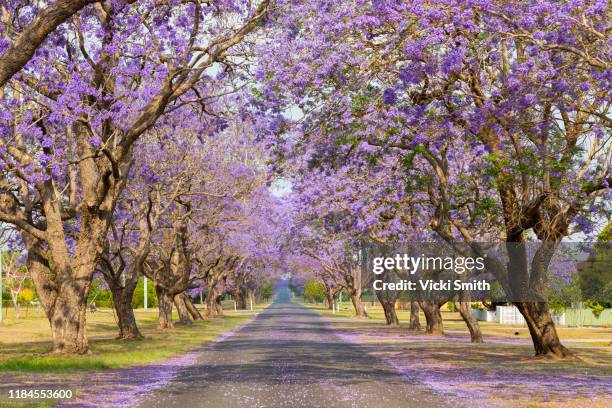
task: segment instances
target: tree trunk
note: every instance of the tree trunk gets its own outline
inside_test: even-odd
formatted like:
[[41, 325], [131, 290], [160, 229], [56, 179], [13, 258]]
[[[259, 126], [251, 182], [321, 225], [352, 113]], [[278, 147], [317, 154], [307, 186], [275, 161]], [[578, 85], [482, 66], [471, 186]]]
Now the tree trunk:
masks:
[[421, 327], [419, 317], [419, 312], [420, 310], [418, 302], [414, 301], [411, 301], [410, 304], [411, 307], [410, 311], [410, 315], [409, 330], [413, 330], [417, 331], [421, 330]]
[[206, 299], [206, 311], [205, 315], [209, 318], [217, 316], [216, 315], [216, 302], [215, 285], [208, 285]]
[[441, 305], [436, 302], [425, 301], [421, 301], [419, 304], [424, 313], [426, 320], [426, 333], [431, 334], [442, 335], [444, 334], [443, 325], [440, 309]]
[[332, 291], [331, 290], [327, 290], [325, 291], [326, 301], [326, 307], [330, 310], [332, 310], [334, 306], [334, 295]]
[[364, 304], [363, 303], [361, 299], [361, 288], [354, 290], [352, 294], [351, 293], [351, 298], [355, 311], [356, 317], [359, 318], [367, 318], [368, 316], [365, 310]]
[[399, 326], [399, 320], [395, 309], [395, 305], [398, 296], [397, 292], [387, 291], [375, 291], [378, 300], [382, 306], [384, 312], [387, 325], [392, 326]]
[[384, 311], [386, 321], [387, 325], [395, 327], [399, 325], [399, 320], [395, 308], [395, 301], [387, 300], [381, 300], [379, 299]]
[[178, 312], [179, 318], [178, 324], [185, 325], [191, 325], [192, 323], [189, 312], [187, 308], [186, 303], [184, 297], [183, 298], [184, 293], [179, 293], [174, 296], [173, 300]]
[[233, 292], [234, 297], [236, 304], [236, 308], [242, 310], [246, 309], [247, 307], [246, 303], [244, 290], [241, 288], [236, 288]]
[[575, 358], [574, 354], [561, 344], [549, 309], [548, 303], [542, 302], [515, 302], [514, 304], [519, 310], [525, 319], [533, 342], [536, 357], [544, 357], [557, 359], [570, 358]]
[[224, 312], [221, 303], [221, 294], [220, 294], [215, 297], [214, 308], [215, 306], [215, 315], [219, 317], [223, 316], [224, 314]]
[[458, 301], [455, 303], [460, 314], [465, 323], [469, 330], [471, 338], [471, 343], [483, 343], [483, 339], [481, 330], [478, 321], [474, 317], [471, 312], [470, 302]]
[[174, 328], [174, 324], [172, 320], [173, 301], [172, 297], [168, 296], [167, 292], [157, 285], [156, 286], [156, 291], [158, 299], [159, 319], [157, 329], [163, 329]]
[[119, 333], [117, 339], [141, 339], [143, 337], [138, 328], [131, 302], [137, 283], [137, 279], [127, 279], [124, 287], [121, 285], [119, 275], [115, 279], [104, 272], [103, 276], [112, 294], [113, 306], [117, 314], [118, 320]]
[[217, 316], [223, 316], [224, 312], [221, 303], [221, 298], [224, 292], [225, 292], [227, 275], [221, 280], [220, 285], [220, 287], [218, 291], [219, 292], [215, 292], [215, 312]]
[[195, 306], [189, 297], [185, 294], [183, 294], [185, 304], [190, 315], [193, 320], [198, 321], [204, 320], [203, 316], [201, 314], [197, 308]]
[[[89, 270], [93, 271], [95, 264], [86, 259], [82, 263], [78, 272], [71, 268], [69, 276], [58, 287], [56, 277], [58, 271], [52, 270], [44, 244], [27, 233], [21, 233], [28, 253], [27, 265], [33, 279], [39, 299], [47, 317], [52, 331], [53, 349], [54, 353], [77, 354], [86, 354], [88, 350], [88, 344], [86, 330], [87, 297], [91, 283], [92, 274], [86, 274]], [[74, 275], [83, 277], [75, 280]]]
[[255, 301], [255, 294], [253, 289], [252, 288], [248, 288], [247, 291], [247, 297], [249, 304], [249, 308], [252, 310], [256, 302]]
[[57, 300], [59, 307], [54, 307], [54, 312], [50, 318], [50, 323], [52, 331], [54, 353], [77, 354], [86, 354], [88, 351], [88, 342], [86, 332], [86, 317], [87, 303], [81, 300], [82, 293], [75, 293], [75, 288], [65, 288], [60, 292], [62, 296], [58, 296]]
[[129, 288], [113, 288], [113, 285], [109, 285], [113, 296], [114, 307], [118, 317], [119, 334], [117, 339], [142, 339], [143, 337], [138, 328], [131, 302], [133, 297], [134, 289], [130, 290]]

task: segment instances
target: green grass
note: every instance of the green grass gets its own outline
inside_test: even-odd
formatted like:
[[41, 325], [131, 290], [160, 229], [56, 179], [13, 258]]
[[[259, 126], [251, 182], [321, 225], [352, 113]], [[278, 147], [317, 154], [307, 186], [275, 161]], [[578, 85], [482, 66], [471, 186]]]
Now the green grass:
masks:
[[43, 316], [35, 315], [20, 321], [12, 321], [0, 327], [0, 372], [39, 373], [70, 374], [76, 371], [113, 369], [124, 368], [135, 365], [153, 363], [198, 348], [222, 333], [234, 329], [254, 316], [258, 312], [238, 311], [227, 311], [225, 317], [196, 323], [190, 326], [177, 326], [175, 329], [160, 331], [155, 328], [157, 317], [154, 310], [145, 312], [141, 310], [136, 313], [139, 326], [145, 338], [141, 340], [114, 340], [117, 330], [112, 317], [112, 313], [99, 312], [88, 317], [88, 326], [90, 353], [82, 356], [68, 356], [51, 354], [51, 345], [48, 324]]

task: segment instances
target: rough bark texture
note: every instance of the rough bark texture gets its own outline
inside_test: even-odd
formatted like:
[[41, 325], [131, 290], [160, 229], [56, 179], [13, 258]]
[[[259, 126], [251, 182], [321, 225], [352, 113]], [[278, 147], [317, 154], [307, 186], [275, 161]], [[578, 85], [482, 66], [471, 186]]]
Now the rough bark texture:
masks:
[[[42, 305], [50, 324], [53, 341], [53, 349], [54, 353], [71, 354], [84, 354], [88, 352], [88, 344], [86, 332], [86, 321], [87, 299], [96, 262], [95, 254], [100, 253], [101, 247], [99, 240], [95, 238], [103, 221], [94, 222], [86, 217], [82, 220], [82, 227], [92, 233], [90, 238], [81, 237], [73, 260], [66, 251], [63, 233], [55, 222], [49, 229], [49, 237], [57, 237], [57, 242], [45, 249], [43, 242], [26, 233], [22, 234], [28, 253], [27, 265], [30, 271]], [[48, 259], [50, 253], [53, 258], [53, 270]]]
[[207, 290], [205, 301], [206, 307], [205, 316], [208, 318], [215, 317], [215, 313], [216, 309], [215, 306], [215, 302], [214, 287], [209, 286]]
[[334, 306], [334, 295], [330, 290], [326, 290], [325, 295], [325, 306], [330, 310], [332, 310]]
[[220, 302], [221, 294], [222, 292], [215, 289], [216, 285], [211, 287], [209, 286], [206, 298], [206, 306], [207, 304], [206, 313], [206, 317], [218, 317], [223, 315], [223, 311]]
[[224, 312], [221, 303], [221, 295], [216, 296], [216, 297], [214, 305], [215, 309], [215, 315], [219, 317], [224, 316]]
[[174, 248], [166, 262], [162, 262], [143, 271], [148, 278], [155, 282], [155, 288], [158, 296], [159, 318], [158, 328], [163, 329], [175, 327], [172, 321], [172, 312], [174, 301], [178, 299], [177, 310], [182, 323], [187, 324], [191, 322], [187, 309], [182, 298], [176, 298], [177, 295], [181, 295], [189, 287], [191, 266], [191, 257], [188, 245], [189, 236], [186, 225], [186, 217], [182, 217], [174, 226], [175, 235]]
[[421, 327], [419, 317], [419, 312], [420, 310], [418, 302], [414, 301], [411, 301], [410, 304], [411, 307], [410, 312], [409, 330], [413, 330], [417, 331], [421, 330]]
[[533, 342], [536, 357], [542, 357], [558, 359], [571, 358], [575, 358], [574, 354], [561, 344], [549, 309], [548, 303], [540, 302], [516, 302], [515, 305], [519, 310], [525, 319]]
[[242, 310], [246, 309], [247, 308], [244, 290], [241, 288], [236, 288], [233, 292], [235, 303], [236, 301], [236, 308]]
[[471, 340], [472, 343], [482, 343], [483, 341], [482, 333], [478, 322], [472, 315], [471, 311], [470, 302], [458, 301], [455, 303], [460, 314], [470, 332]]
[[82, 290], [76, 288], [72, 289], [66, 289], [62, 291], [62, 296], [57, 298], [58, 304], [50, 318], [53, 340], [53, 349], [55, 353], [78, 354], [84, 354], [88, 352], [88, 342], [86, 332], [86, 314], [87, 306], [86, 302], [81, 301]]
[[138, 328], [131, 302], [132, 300], [135, 287], [113, 287], [113, 285], [109, 285], [113, 296], [114, 307], [118, 317], [119, 334], [117, 338], [120, 339], [141, 339], [143, 337]]
[[184, 297], [184, 293], [181, 293], [174, 296], [174, 305], [176, 306], [179, 317], [178, 324], [185, 325], [191, 325], [192, 322], [189, 311], [188, 311]]
[[442, 318], [440, 311], [440, 307], [441, 305], [436, 302], [422, 301], [419, 304], [424, 313], [426, 320], [426, 332], [429, 334], [433, 334], [440, 335], [444, 334]]
[[351, 299], [355, 310], [355, 314], [357, 318], [367, 318], [368, 316], [365, 310], [364, 304], [363, 303], [361, 299], [361, 289], [356, 289], [358, 290], [354, 290], [351, 294]]
[[387, 325], [392, 326], [399, 326], [399, 320], [396, 311], [395, 306], [398, 296], [398, 292], [394, 291], [384, 291], [380, 290], [375, 292], [378, 299], [383, 308]]
[[164, 289], [157, 285], [156, 286], [156, 291], [158, 299], [159, 319], [157, 329], [163, 329], [174, 328], [174, 323], [172, 320], [173, 298], [167, 294], [167, 293]]
[[387, 325], [392, 326], [399, 326], [399, 320], [395, 308], [395, 301], [385, 300], [381, 300], [381, 304], [383, 308]]
[[185, 294], [183, 294], [185, 304], [190, 315], [193, 320], [198, 321], [204, 320], [204, 318], [188, 296]]

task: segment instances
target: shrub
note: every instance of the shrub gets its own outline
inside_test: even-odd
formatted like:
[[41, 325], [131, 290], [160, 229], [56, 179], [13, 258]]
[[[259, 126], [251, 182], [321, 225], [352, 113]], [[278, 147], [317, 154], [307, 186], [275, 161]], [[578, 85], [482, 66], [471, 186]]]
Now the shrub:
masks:
[[28, 288], [23, 288], [20, 292], [18, 298], [18, 302], [22, 304], [27, 304], [33, 300], [34, 298], [34, 292], [32, 289]]
[[304, 286], [304, 296], [310, 300], [314, 302], [323, 302], [325, 295], [325, 291], [323, 283], [314, 279], [315, 278], [309, 278], [306, 282]]
[[[144, 278], [140, 278], [139, 280], [132, 299], [132, 308], [140, 308], [144, 307]], [[148, 307], [152, 307], [157, 306], [157, 298], [153, 282], [149, 280], [147, 284], [147, 299]]]

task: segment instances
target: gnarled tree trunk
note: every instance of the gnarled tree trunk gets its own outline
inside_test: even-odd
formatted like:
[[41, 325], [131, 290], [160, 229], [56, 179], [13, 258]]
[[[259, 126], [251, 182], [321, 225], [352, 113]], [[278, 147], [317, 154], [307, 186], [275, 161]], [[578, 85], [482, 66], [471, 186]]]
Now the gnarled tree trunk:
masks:
[[161, 286], [157, 285], [155, 287], [158, 299], [159, 319], [157, 327], [159, 329], [165, 329], [174, 328], [174, 323], [172, 319], [173, 299]]
[[53, 341], [53, 349], [55, 353], [78, 354], [84, 354], [88, 352], [88, 342], [86, 332], [86, 313], [87, 309], [86, 294], [86, 290], [70, 287], [72, 288], [64, 288], [56, 300], [57, 304], [49, 320], [51, 325]]
[[334, 307], [334, 303], [335, 299], [334, 298], [334, 294], [331, 289], [327, 289], [325, 292], [325, 306], [330, 310], [332, 310]]
[[184, 297], [184, 293], [179, 293], [174, 296], [174, 305], [176, 306], [179, 317], [178, 324], [185, 325], [191, 325], [192, 323], [189, 311], [188, 311]]
[[443, 335], [444, 334], [442, 318], [440, 311], [440, 304], [436, 302], [426, 301], [420, 301], [419, 304], [425, 316], [426, 320], [426, 332], [429, 334]]
[[574, 354], [561, 344], [551, 315], [548, 303], [542, 302], [515, 302], [514, 304], [518, 309], [525, 319], [533, 342], [536, 357], [545, 357], [549, 358], [560, 359], [574, 356]]
[[118, 339], [141, 339], [143, 337], [138, 328], [131, 302], [135, 288], [129, 287], [117, 287], [109, 283], [113, 298], [113, 305], [117, 314], [118, 320], [119, 332]]
[[247, 308], [244, 290], [242, 288], [238, 287], [233, 292], [234, 297], [236, 304], [236, 308], [242, 310], [246, 309]]
[[215, 317], [223, 315], [222, 308], [218, 307], [218, 301], [220, 304], [220, 299], [221, 295], [217, 293], [216, 287], [216, 283], [215, 285], [209, 285], [206, 297], [206, 317]]
[[190, 315], [193, 320], [198, 321], [204, 320], [204, 318], [188, 296], [185, 294], [183, 294], [185, 304]]
[[399, 320], [395, 308], [396, 300], [397, 302], [398, 293], [394, 291], [387, 291], [377, 290], [375, 292], [377, 297], [383, 308], [386, 321], [386, 324], [390, 326], [399, 326]]
[[455, 302], [455, 303], [460, 314], [465, 323], [469, 330], [471, 338], [471, 343], [482, 343], [483, 341], [482, 333], [478, 321], [474, 317], [471, 312], [470, 302], [460, 301]]
[[410, 304], [411, 308], [410, 309], [410, 313], [409, 330], [413, 330], [417, 331], [421, 330], [421, 327], [419, 317], [419, 306], [418, 302], [414, 301], [411, 301]]
[[218, 317], [224, 316], [224, 312], [222, 307], [221, 300], [222, 295], [220, 294], [216, 296], [214, 304], [215, 311], [215, 315]]
[[[47, 255], [50, 251], [46, 251], [42, 242], [26, 233], [22, 233], [28, 254], [27, 264], [32, 276], [38, 295], [51, 327], [54, 353], [69, 354], [84, 354], [88, 352], [88, 343], [86, 331], [86, 321], [87, 299], [95, 266], [95, 257], [90, 254], [81, 258], [81, 262], [71, 265], [66, 253], [63, 254], [63, 272], [58, 271], [55, 262], [53, 271]], [[97, 250], [96, 239], [91, 239], [88, 246], [95, 254]], [[85, 237], [79, 247], [80, 251], [85, 251]], [[66, 277], [62, 280], [54, 278], [61, 273]], [[60, 248], [59, 253], [58, 260], [61, 256], [62, 252]], [[64, 240], [60, 236], [58, 240]]]
[[355, 311], [356, 318], [367, 318], [368, 316], [365, 310], [364, 304], [363, 303], [361, 299], [361, 290], [358, 290], [353, 293], [351, 297], [352, 303], [354, 307]]
[[387, 325], [395, 327], [399, 325], [399, 320], [395, 308], [395, 301], [387, 300], [380, 300], [381, 304], [383, 308]]

